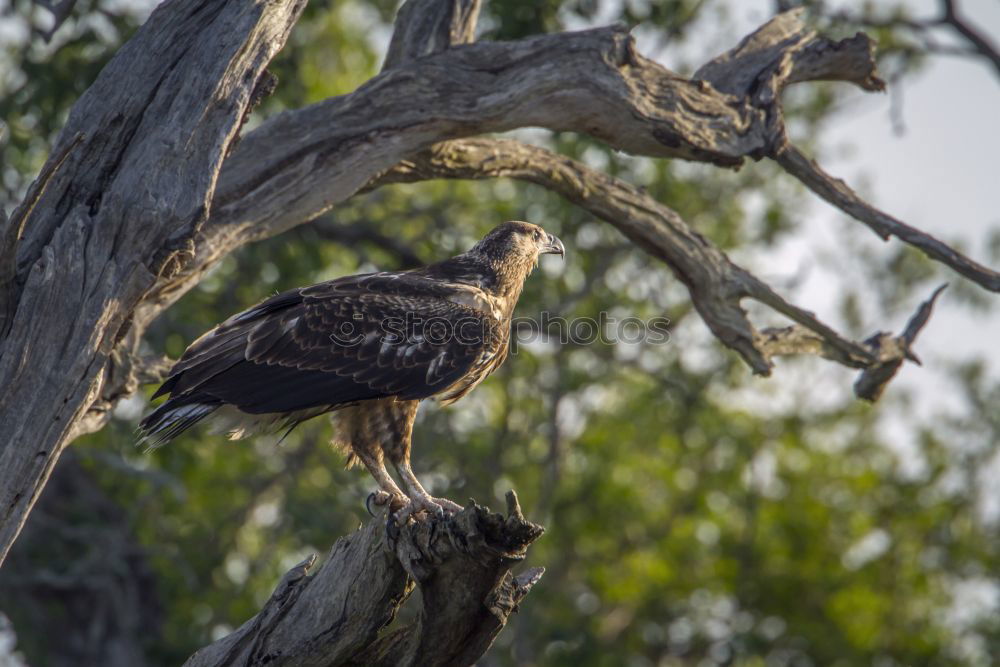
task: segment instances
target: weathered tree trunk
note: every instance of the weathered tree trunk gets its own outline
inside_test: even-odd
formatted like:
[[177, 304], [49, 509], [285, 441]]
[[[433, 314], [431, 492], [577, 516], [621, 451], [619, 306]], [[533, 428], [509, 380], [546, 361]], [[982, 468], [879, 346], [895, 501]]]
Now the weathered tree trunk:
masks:
[[[632, 186], [552, 153], [514, 141], [466, 138], [526, 126], [583, 132], [630, 153], [737, 167], [752, 159], [770, 158], [822, 197], [885, 237], [896, 236], [989, 290], [1000, 291], [1000, 275], [870, 205], [803, 155], [786, 137], [780, 97], [786, 85], [815, 80], [847, 81], [869, 91], [881, 89], [870, 40], [864, 35], [833, 42], [806, 28], [799, 10], [782, 13], [687, 80], [640, 56], [626, 30], [615, 27], [496, 43], [472, 43], [479, 0], [411, 0], [401, 9], [384, 71], [356, 91], [269, 119], [234, 145], [249, 108], [271, 81], [263, 70], [285, 40], [305, 0], [173, 0], [160, 6], [76, 105], [41, 175], [0, 234], [0, 561], [4, 558], [64, 447], [78, 434], [101, 428], [115, 402], [131, 393], [155, 364], [134, 354], [148, 322], [201, 279], [205, 272], [235, 248], [304, 223], [359, 191], [399, 181], [510, 176], [547, 186], [614, 225], [640, 248], [663, 261], [688, 288], [695, 306], [712, 332], [760, 374], [768, 374], [777, 354], [817, 354], [863, 371], [855, 392], [873, 401], [903, 361], [932, 308], [929, 300], [900, 336], [882, 334], [861, 342], [844, 337], [737, 265], [669, 208]], [[528, 546], [526, 523], [515, 517], [493, 536], [498, 520], [473, 507], [443, 526], [450, 538], [429, 534], [433, 524], [406, 527], [393, 556], [381, 546], [381, 528], [374, 524], [338, 543], [329, 563], [314, 577], [285, 582], [254, 622], [192, 658], [192, 664], [226, 664], [235, 660], [329, 664], [331, 633], [351, 644], [336, 654], [356, 662], [457, 664], [486, 648], [506, 616], [482, 610], [483, 596], [506, 609], [529, 582], [510, 579], [505, 563], [481, 560], [512, 534], [520, 537], [498, 551], [500, 562]], [[418, 626], [373, 639], [407, 589], [405, 571], [423, 585], [425, 611]], [[784, 329], [757, 330], [740, 304], [746, 298], [757, 300], [795, 322]], [[329, 602], [346, 593], [332, 579], [336, 568], [349, 568], [372, 586], [338, 612]], [[470, 629], [463, 649], [448, 642], [446, 626], [458, 609]], [[472, 556], [453, 542], [483, 534], [489, 548]]]

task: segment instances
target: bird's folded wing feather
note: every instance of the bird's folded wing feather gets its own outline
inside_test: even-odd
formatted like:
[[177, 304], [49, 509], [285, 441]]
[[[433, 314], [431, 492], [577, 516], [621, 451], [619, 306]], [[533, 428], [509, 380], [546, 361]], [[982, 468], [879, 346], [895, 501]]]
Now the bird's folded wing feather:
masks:
[[199, 400], [233, 404], [250, 413], [282, 412], [391, 396], [406, 400], [430, 397], [454, 384], [486, 357], [493, 356], [504, 340], [501, 323], [486, 313], [450, 296], [462, 290], [434, 281], [404, 273], [356, 276], [279, 294], [229, 319], [191, 345], [157, 394], [170, 392], [173, 398], [186, 395]]

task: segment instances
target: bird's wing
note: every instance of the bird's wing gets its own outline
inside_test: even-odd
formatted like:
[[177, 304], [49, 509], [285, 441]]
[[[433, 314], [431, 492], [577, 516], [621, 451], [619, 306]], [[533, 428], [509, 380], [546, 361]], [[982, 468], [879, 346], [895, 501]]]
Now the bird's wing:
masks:
[[504, 342], [502, 323], [483, 311], [466, 304], [463, 291], [452, 301], [448, 285], [405, 273], [350, 277], [280, 294], [224, 322], [190, 346], [156, 395], [170, 392], [172, 399], [183, 397], [204, 402], [229, 403], [248, 413], [284, 412], [390, 396], [406, 400], [427, 398], [453, 385]]

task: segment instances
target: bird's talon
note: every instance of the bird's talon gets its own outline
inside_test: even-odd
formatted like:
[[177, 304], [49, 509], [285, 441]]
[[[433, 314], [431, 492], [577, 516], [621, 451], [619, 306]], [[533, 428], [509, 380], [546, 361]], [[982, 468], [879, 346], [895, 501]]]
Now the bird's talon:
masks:
[[400, 532], [397, 522], [396, 512], [388, 516], [386, 523], [386, 533], [387, 539], [390, 543], [394, 543], [399, 538]]
[[388, 506], [391, 512], [395, 503], [396, 509], [404, 503], [396, 495], [380, 489], [369, 494], [365, 503], [366, 509], [373, 518], [377, 514], [371, 509], [373, 504], [379, 507]]

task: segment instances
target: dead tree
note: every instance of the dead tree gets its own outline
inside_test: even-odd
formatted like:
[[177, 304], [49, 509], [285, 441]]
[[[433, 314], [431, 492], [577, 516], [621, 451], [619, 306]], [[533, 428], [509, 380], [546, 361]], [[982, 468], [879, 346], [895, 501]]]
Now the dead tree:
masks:
[[[504, 42], [473, 42], [479, 0], [410, 0], [401, 8], [383, 71], [356, 91], [269, 119], [240, 140], [240, 129], [251, 109], [274, 83], [264, 68], [282, 46], [304, 5], [304, 0], [175, 0], [161, 5], [76, 104], [42, 171], [0, 234], [0, 559], [15, 539], [62, 451], [76, 436], [102, 427], [116, 402], [162, 371], [162, 360], [138, 358], [138, 344], [148, 324], [233, 249], [301, 225], [359, 192], [389, 184], [436, 178], [517, 178], [547, 187], [619, 229], [638, 248], [661, 260], [688, 289], [693, 304], [715, 337], [742, 357], [754, 373], [769, 375], [775, 355], [815, 354], [860, 371], [855, 392], [874, 401], [905, 359], [917, 359], [909, 347], [931, 313], [932, 296], [899, 335], [878, 333], [863, 341], [851, 340], [788, 301], [640, 189], [562, 156], [518, 141], [473, 137], [528, 126], [581, 132], [634, 155], [692, 160], [735, 169], [750, 160], [771, 159], [818, 195], [885, 238], [896, 237], [989, 291], [1000, 291], [1000, 274], [869, 204], [807, 157], [786, 135], [780, 94], [790, 84], [821, 80], [849, 82], [867, 91], [882, 91], [871, 40], [863, 34], [835, 42], [807, 29], [800, 9], [782, 13], [686, 79], [639, 55], [627, 30], [618, 26]], [[306, 578], [307, 563], [289, 573], [263, 611], [239, 631], [191, 657], [191, 664], [461, 664], [479, 656], [539, 573], [513, 578], [507, 570], [539, 532], [512, 507], [507, 520], [472, 506], [449, 523], [408, 526], [393, 549], [386, 549], [377, 521], [339, 542], [320, 573]], [[379, 635], [414, 579], [421, 584], [424, 611], [415, 625]], [[758, 330], [741, 306], [742, 299], [753, 299], [789, 318], [789, 327]], [[468, 632], [459, 642], [443, 624], [457, 620]]]

